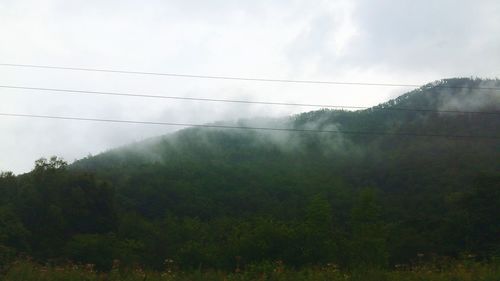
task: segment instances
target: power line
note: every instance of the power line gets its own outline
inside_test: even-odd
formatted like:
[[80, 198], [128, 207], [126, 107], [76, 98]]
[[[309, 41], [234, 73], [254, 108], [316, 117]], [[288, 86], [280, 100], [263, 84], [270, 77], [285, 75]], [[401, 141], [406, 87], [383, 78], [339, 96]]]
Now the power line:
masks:
[[230, 125], [202, 124], [185, 123], [165, 122], [147, 121], [125, 120], [94, 118], [60, 116], [46, 115], [25, 114], [11, 113], [4, 113], [0, 112], [0, 116], [36, 118], [53, 119], [63, 120], [84, 121], [120, 123], [132, 124], [151, 125], [175, 126], [190, 127], [215, 128], [224, 129], [256, 130], [273, 131], [307, 132], [312, 133], [330, 133], [339, 134], [360, 135], [364, 135], [368, 136], [372, 135], [384, 135], [404, 137], [436, 137], [462, 139], [486, 139], [495, 140], [500, 139], [500, 136], [486, 136], [464, 135], [425, 134], [407, 133], [374, 132], [362, 131], [327, 130], [306, 129], [296, 128], [283, 128], [261, 127], [234, 126]]
[[276, 102], [239, 100], [204, 98], [190, 97], [168, 96], [132, 93], [114, 92], [95, 91], [83, 90], [67, 89], [51, 88], [33, 87], [4, 85], [0, 85], [0, 88], [11, 89], [18, 89], [35, 91], [54, 92], [60, 93], [62, 92], [72, 94], [85, 94], [104, 95], [117, 96], [134, 97], [151, 98], [168, 99], [192, 101], [213, 102], [233, 103], [252, 104], [272, 105], [289, 106], [315, 107], [326, 108], [349, 109], [368, 109], [380, 111], [404, 111], [427, 112], [442, 113], [465, 114], [477, 114], [496, 115], [500, 115], [500, 112], [490, 111], [492, 112], [482, 111], [469, 111], [447, 110], [442, 110], [403, 108], [399, 108], [391, 107], [387, 108], [367, 107], [359, 106], [339, 105], [317, 104], [296, 103]]
[[[0, 63], [0, 66], [17, 67], [31, 68], [50, 69], [93, 72], [116, 73], [123, 74], [146, 75], [174, 77], [189, 78], [208, 79], [231, 80], [245, 81], [264, 82], [293, 83], [308, 84], [319, 84], [342, 85], [370, 86], [393, 87], [420, 87], [423, 85], [417, 84], [391, 83], [352, 82], [340, 81], [312, 80], [300, 80], [284, 79], [262, 78], [256, 78], [232, 76], [197, 75], [193, 74], [168, 73], [156, 72], [133, 71], [110, 69], [89, 68], [75, 67], [68, 67], [44, 65], [20, 64]], [[500, 91], [500, 88], [496, 87], [469, 87], [461, 86], [439, 85], [435, 85], [432, 87], [459, 89], [490, 90]]]

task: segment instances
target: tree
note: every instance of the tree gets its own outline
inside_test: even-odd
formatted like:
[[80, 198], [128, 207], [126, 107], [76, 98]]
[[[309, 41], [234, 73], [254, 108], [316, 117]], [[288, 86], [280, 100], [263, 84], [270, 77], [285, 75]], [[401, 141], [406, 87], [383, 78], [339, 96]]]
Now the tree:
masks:
[[19, 218], [11, 209], [6, 206], [0, 206], [0, 264], [7, 264], [7, 262], [14, 258], [17, 253], [28, 250], [28, 243], [29, 233], [24, 226]]
[[387, 264], [388, 256], [386, 245], [386, 234], [384, 226], [381, 219], [381, 208], [376, 199], [376, 193], [374, 189], [362, 189], [352, 209], [351, 222], [352, 229], [351, 238], [351, 265], [355, 267], [361, 267], [365, 266], [372, 267], [382, 267]]
[[500, 174], [490, 174], [477, 177], [471, 191], [463, 198], [461, 206], [467, 213], [471, 231], [467, 240], [469, 251], [478, 254], [482, 254], [486, 256], [500, 256], [500, 223], [499, 219], [500, 209]]
[[303, 254], [307, 262], [312, 263], [322, 262], [321, 263], [331, 262], [336, 258], [337, 250], [338, 250], [336, 238], [339, 238], [334, 236], [334, 231], [332, 211], [331, 205], [323, 194], [317, 194], [310, 199], [306, 209], [306, 216], [303, 225], [303, 240], [304, 250]]

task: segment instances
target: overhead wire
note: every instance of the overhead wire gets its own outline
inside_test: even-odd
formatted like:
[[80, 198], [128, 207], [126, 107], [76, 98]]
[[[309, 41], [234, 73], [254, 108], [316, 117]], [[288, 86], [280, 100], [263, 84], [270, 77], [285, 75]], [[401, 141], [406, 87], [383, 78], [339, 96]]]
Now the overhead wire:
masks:
[[[313, 84], [347, 85], [358, 86], [370, 86], [393, 87], [420, 87], [423, 86], [419, 84], [399, 83], [383, 83], [361, 82], [336, 81], [318, 80], [300, 80], [286, 79], [264, 78], [258, 78], [234, 76], [200, 75], [196, 74], [168, 73], [160, 72], [135, 71], [101, 68], [68, 67], [49, 65], [21, 64], [7, 63], [0, 63], [0, 66], [13, 67], [47, 69], [62, 70], [81, 71], [92, 72], [115, 73], [123, 74], [144, 75], [190, 78], [207, 79], [232, 80], [245, 81], [267, 82], [290, 83]], [[470, 87], [462, 86], [440, 85], [433, 85], [434, 87], [458, 89], [490, 90], [496, 91], [500, 91], [500, 87]]]
[[221, 99], [210, 98], [190, 97], [175, 96], [153, 95], [149, 94], [129, 93], [119, 92], [97, 91], [55, 88], [35, 87], [4, 85], [0, 85], [0, 88], [11, 89], [50, 92], [56, 93], [83, 94], [118, 96], [130, 97], [153, 98], [191, 101], [212, 102], [251, 104], [287, 106], [315, 107], [324, 108], [349, 109], [368, 109], [378, 111], [404, 111], [427, 112], [441, 113], [462, 114], [473, 114], [496, 115], [500, 115], [500, 112], [496, 111], [471, 111], [449, 110], [437, 110], [421, 108], [409, 108], [387, 107], [372, 107], [358, 106], [342, 105], [320, 104], [295, 103], [283, 102], [254, 101], [250, 100], [243, 100]]
[[[69, 120], [119, 123], [173, 126], [196, 127], [231, 129], [279, 131], [306, 132], [347, 134], [356, 135], [385, 135], [419, 137], [438, 137], [468, 139], [472, 138], [477, 139], [500, 139], [499, 136], [450, 135], [438, 134], [397, 133], [383, 132], [354, 131], [334, 130], [323, 130], [296, 128], [251, 127], [226, 125], [165, 122], [109, 119], [62, 116], [27, 114], [11, 113], [0, 113], [1, 116], [37, 118]], [[187, 100], [214, 102], [257, 104], [299, 106], [334, 108], [362, 109], [381, 110], [414, 111], [469, 114], [491, 114], [496, 115], [500, 113], [498, 112], [443, 110], [399, 108], [368, 107], [337, 105], [311, 104], [279, 102], [253, 101], [188, 97], [152, 95], [131, 93], [78, 90], [4, 85], [0, 85], [1, 88], [32, 90], [51, 92], [63, 92], [75, 94], [88, 94], [122, 96]], [[384, 83], [354, 82], [310, 80], [296, 80], [240, 77], [199, 75], [171, 73], [132, 71], [105, 69], [40, 65], [16, 64], [0, 63], [1, 66], [39, 68], [65, 70], [114, 73], [148, 75], [193, 78], [250, 81], [292, 83], [325, 84], [371, 86], [406, 87], [419, 87], [422, 85], [412, 84]], [[490, 90], [500, 91], [500, 88], [492, 87], [470, 87], [443, 85], [433, 85], [433, 87], [439, 87], [461, 89]]]
[[282, 128], [264, 127], [242, 126], [215, 124], [203, 124], [185, 123], [169, 122], [149, 121], [127, 120], [114, 119], [94, 118], [64, 116], [44, 115], [28, 114], [10, 113], [0, 112], [0, 116], [36, 118], [66, 120], [100, 122], [119, 123], [131, 124], [152, 125], [174, 126], [207, 128], [230, 129], [251, 130], [297, 132], [320, 133], [329, 133], [340, 134], [374, 136], [375, 135], [386, 135], [400, 137], [436, 137], [458, 139], [483, 139], [496, 140], [500, 139], [500, 136], [492, 136], [484, 135], [480, 136], [476, 135], [458, 135], [436, 134], [422, 134], [406, 132], [400, 133], [365, 131], [332, 130], [307, 129], [305, 128]]

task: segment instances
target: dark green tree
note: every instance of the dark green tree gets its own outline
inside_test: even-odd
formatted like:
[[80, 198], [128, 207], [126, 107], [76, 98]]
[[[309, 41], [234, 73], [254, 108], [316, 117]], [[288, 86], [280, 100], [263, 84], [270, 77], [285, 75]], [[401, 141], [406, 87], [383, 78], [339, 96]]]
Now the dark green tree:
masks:
[[355, 267], [382, 267], [387, 265], [388, 255], [386, 241], [386, 230], [381, 215], [381, 207], [377, 201], [376, 190], [368, 188], [360, 191], [359, 195], [352, 210], [351, 227], [352, 227], [351, 240], [351, 265]]

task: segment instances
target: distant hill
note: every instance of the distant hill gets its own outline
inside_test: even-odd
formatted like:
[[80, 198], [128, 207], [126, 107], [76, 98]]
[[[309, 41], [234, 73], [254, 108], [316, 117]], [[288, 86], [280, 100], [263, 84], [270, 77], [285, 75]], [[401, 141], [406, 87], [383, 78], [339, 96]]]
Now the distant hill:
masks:
[[[367, 110], [347, 111], [322, 109], [280, 119], [252, 119], [217, 123], [234, 126], [324, 130], [329, 131], [339, 131], [347, 133], [325, 133], [286, 131], [270, 131], [204, 128], [190, 128], [168, 135], [133, 144], [75, 162], [71, 168], [94, 172], [117, 183], [118, 187], [140, 189], [146, 184], [152, 189], [152, 198], [144, 201], [145, 212], [163, 214], [171, 205], [164, 202], [158, 202], [159, 209], [146, 211], [155, 205], [150, 203], [163, 197], [154, 193], [161, 192], [165, 182], [186, 184], [204, 196], [203, 200], [223, 200], [232, 196], [231, 192], [246, 195], [233, 202], [255, 197], [257, 201], [277, 192], [294, 193], [293, 188], [306, 189], [327, 189], [331, 182], [340, 181], [353, 188], [374, 187], [386, 191], [396, 192], [398, 198], [404, 194], [411, 200], [419, 196], [418, 190], [431, 191], [435, 194], [459, 191], [471, 184], [480, 173], [497, 173], [500, 169], [500, 140], [486, 137], [500, 137], [500, 94], [499, 90], [473, 89], [500, 87], [500, 81], [460, 78], [435, 82]], [[231, 212], [245, 212], [243, 205], [235, 203]], [[483, 112], [497, 112], [497, 114], [459, 113], [452, 111]], [[208, 208], [191, 211], [209, 216]], [[436, 135], [465, 136], [475, 136], [478, 138], [440, 137]], [[191, 198], [189, 189], [180, 192]], [[138, 199], [131, 195], [130, 201]], [[247, 211], [256, 211], [250, 207]]]
[[[430, 259], [443, 256], [456, 258], [472, 252], [478, 259], [487, 259], [500, 255], [498, 215], [500, 211], [500, 93], [500, 81], [462, 78], [437, 81], [367, 110], [349, 111], [322, 109], [279, 119], [254, 119], [216, 123], [229, 126], [280, 128], [290, 131], [251, 130], [212, 128], [191, 128], [125, 146], [79, 160], [67, 167], [61, 161], [40, 161], [31, 173], [18, 177], [0, 175], [0, 223], [5, 205], [4, 221], [11, 221], [19, 234], [26, 228], [26, 246], [31, 254], [42, 260], [55, 257], [95, 263], [104, 268], [116, 257], [131, 264], [138, 263], [161, 269], [164, 260], [172, 258], [182, 267], [200, 267], [233, 268], [236, 256], [245, 264], [279, 260], [294, 266], [333, 262], [342, 266], [385, 266], [415, 261], [417, 254]], [[20, 248], [19, 243], [3, 242], [9, 247]]]
[[[477, 170], [498, 171], [499, 141], [487, 137], [500, 137], [500, 91], [488, 88], [500, 87], [500, 81], [462, 78], [455, 78], [431, 83], [387, 102], [366, 110], [348, 111], [322, 109], [279, 119], [254, 119], [217, 123], [232, 126], [338, 131], [319, 133], [311, 132], [242, 130], [209, 128], [191, 128], [172, 134], [133, 144], [75, 162], [72, 168], [109, 173], [114, 169], [134, 168], [140, 166], [170, 167], [194, 164], [198, 167], [227, 166], [236, 167], [261, 163], [281, 165], [280, 159], [289, 165], [290, 157], [296, 164], [314, 162], [318, 165], [331, 165], [336, 173], [354, 165], [363, 165], [358, 169], [381, 169], [387, 166], [398, 168], [401, 162], [428, 163], [435, 166], [433, 171], [425, 174], [429, 176], [453, 172], [457, 175], [446, 177], [450, 181], [465, 177], [470, 178], [465, 171], [471, 172]], [[364, 179], [361, 175], [353, 175], [352, 180], [356, 182], [374, 182], [386, 170]], [[386, 181], [381, 188], [389, 188]], [[349, 173], [341, 175], [344, 179]], [[485, 112], [497, 114], [479, 114]], [[350, 163], [344, 165], [342, 161]]]

